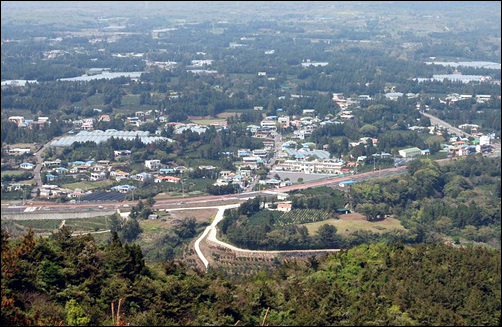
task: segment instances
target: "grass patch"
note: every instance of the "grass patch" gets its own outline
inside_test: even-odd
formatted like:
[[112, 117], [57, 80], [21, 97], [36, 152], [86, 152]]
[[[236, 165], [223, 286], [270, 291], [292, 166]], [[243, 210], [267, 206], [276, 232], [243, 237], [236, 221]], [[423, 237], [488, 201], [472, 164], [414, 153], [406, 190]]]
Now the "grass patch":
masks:
[[226, 121], [219, 119], [192, 119], [191, 122], [201, 125], [210, 125], [212, 123], [219, 122], [226, 123]]
[[66, 219], [46, 219], [42, 220], [38, 219], [34, 220], [23, 220], [15, 221], [15, 224], [23, 226], [27, 228], [31, 227], [37, 233], [46, 233], [51, 232], [57, 229], [60, 225], [63, 220], [65, 220], [65, 225], [69, 227], [76, 232], [93, 232], [99, 230], [107, 230], [107, 220], [110, 216], [101, 216], [99, 217], [86, 218]]
[[206, 193], [207, 187], [211, 185], [215, 182], [215, 180], [206, 178], [205, 179], [201, 178], [197, 179], [188, 179], [186, 183], [185, 184], [185, 191], [192, 192], [197, 192], [195, 191]]
[[130, 94], [126, 94], [128, 95], [123, 96], [121, 100], [121, 104], [124, 106], [139, 106], [140, 104], [140, 95]]
[[308, 209], [295, 209], [285, 213], [281, 215], [280, 220], [276, 221], [274, 225], [281, 226], [293, 224], [303, 224], [324, 221], [329, 219], [334, 216], [326, 211], [322, 210]]
[[225, 119], [231, 116], [235, 116], [236, 115], [240, 117], [240, 116], [242, 112], [232, 111], [227, 111], [220, 113], [216, 116], [219, 118]]
[[394, 218], [386, 218], [385, 220], [376, 222], [371, 222], [363, 220], [344, 220], [343, 218], [338, 220], [332, 219], [323, 221], [304, 224], [304, 225], [308, 230], [310, 235], [315, 235], [315, 233], [319, 227], [325, 224], [329, 224], [335, 226], [340, 234], [344, 235], [348, 235], [358, 230], [367, 230], [376, 233], [381, 233], [389, 231], [395, 229], [405, 230], [400, 221]]
[[18, 176], [22, 175], [27, 172], [30, 172], [31, 174], [31, 171], [23, 170], [7, 170], [5, 171], [1, 171], [1, 177], [3, 178], [5, 176]]
[[89, 97], [87, 99], [89, 106], [104, 105], [104, 94], [100, 93], [101, 94], [96, 94]]
[[22, 148], [24, 149], [29, 148], [34, 152], [38, 147], [36, 146], [32, 143], [18, 143], [14, 144], [10, 144], [9, 146], [11, 149], [18, 148]]
[[84, 190], [88, 190], [105, 187], [109, 186], [113, 184], [113, 181], [109, 180], [105, 180], [101, 181], [97, 181], [93, 182], [83, 181], [73, 183], [65, 184], [62, 185], [63, 187], [71, 189], [76, 189], [78, 188]]

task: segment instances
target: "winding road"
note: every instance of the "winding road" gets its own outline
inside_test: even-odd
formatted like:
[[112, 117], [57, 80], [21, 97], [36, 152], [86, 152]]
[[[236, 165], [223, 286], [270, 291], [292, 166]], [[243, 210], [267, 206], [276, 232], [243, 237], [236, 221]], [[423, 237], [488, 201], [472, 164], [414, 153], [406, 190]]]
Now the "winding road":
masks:
[[226, 205], [217, 207], [218, 211], [211, 225], [206, 228], [200, 237], [196, 240], [195, 245], [195, 249], [197, 254], [203, 263], [207, 271], [209, 263], [203, 254], [200, 248], [200, 244], [207, 235], [207, 241], [212, 242], [220, 246], [222, 246], [237, 252], [253, 253], [260, 254], [296, 253], [321, 252], [337, 252], [342, 249], [328, 249], [294, 250], [252, 250], [239, 248], [229, 244], [221, 241], [217, 239], [217, 225], [224, 217], [224, 212], [228, 209], [236, 208], [241, 204], [234, 204], [230, 205]]

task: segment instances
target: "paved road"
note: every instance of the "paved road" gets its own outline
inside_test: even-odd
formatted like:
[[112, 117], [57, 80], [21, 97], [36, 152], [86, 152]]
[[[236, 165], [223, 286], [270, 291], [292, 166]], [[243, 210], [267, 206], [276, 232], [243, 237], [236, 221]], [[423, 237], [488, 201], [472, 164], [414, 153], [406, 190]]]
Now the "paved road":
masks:
[[224, 214], [225, 210], [233, 208], [237, 208], [240, 204], [232, 204], [234, 205], [219, 206], [216, 216], [211, 225], [206, 228], [200, 237], [196, 240], [195, 244], [195, 248], [196, 252], [207, 270], [209, 263], [205, 257], [200, 249], [200, 242], [208, 235], [207, 241], [227, 248], [237, 252], [264, 254], [293, 253], [325, 252], [337, 252], [342, 249], [326, 249], [304, 250], [252, 250], [239, 248], [229, 244], [221, 241], [217, 239], [217, 224], [224, 218]]
[[[339, 182], [349, 180], [365, 180], [402, 174], [406, 171], [406, 166], [383, 169], [382, 170], [335, 178], [311, 182], [273, 189], [269, 189], [265, 191], [258, 191], [218, 196], [213, 195], [185, 198], [158, 200], [153, 207], [158, 208], [170, 208], [201, 204], [207, 205], [213, 203], [221, 205], [224, 201], [242, 201], [255, 197], [259, 195], [264, 196], [268, 194], [280, 192], [285, 192], [319, 186], [336, 186]], [[22, 212], [29, 208], [35, 208], [38, 210], [60, 212], [67, 212], [108, 211], [120, 209], [124, 211], [124, 205], [128, 206], [136, 205], [138, 201], [114, 202], [86, 203], [75, 204], [65, 203], [55, 203], [44, 201], [32, 201], [27, 205], [13, 205], [9, 206], [4, 203], [1, 208], [2, 213], [9, 213]]]
[[41, 170], [43, 161], [42, 154], [45, 151], [48, 146], [50, 142], [46, 142], [34, 155], [36, 159], [37, 163], [33, 173], [34, 178], [36, 182], [36, 187], [33, 188], [31, 194], [31, 198], [34, 199], [37, 197], [37, 191], [42, 188], [43, 184], [41, 178]]
[[[401, 174], [406, 171], [406, 166], [383, 169], [382, 170], [335, 178], [319, 181], [311, 182], [279, 188], [262, 191], [247, 192], [238, 194], [232, 194], [220, 196], [211, 195], [179, 199], [168, 199], [156, 201], [154, 208], [167, 208], [179, 206], [187, 206], [197, 204], [208, 204], [213, 203], [221, 205], [223, 201], [242, 201], [255, 197], [259, 195], [264, 196], [271, 193], [286, 192], [294, 190], [305, 189], [310, 187], [338, 185], [339, 182], [349, 180], [365, 180]], [[44, 201], [32, 201], [26, 206], [19, 205], [17, 206], [9, 206], [6, 204], [2, 204], [2, 213], [8, 213], [21, 212], [29, 208], [36, 207], [36, 210], [67, 212], [68, 211], [78, 212], [97, 211], [95, 210], [106, 211], [120, 209], [124, 210], [124, 205], [136, 205], [138, 201], [114, 202], [86, 203], [75, 204], [65, 203], [55, 203]]]
[[422, 112], [422, 114], [430, 119], [431, 123], [432, 126], [437, 125], [439, 126], [447, 129], [449, 133], [455, 134], [459, 136], [466, 137], [471, 137], [475, 138], [473, 135], [466, 132], [458, 128], [454, 127], [448, 123], [440, 119], [439, 118], [428, 113]]
[[[176, 208], [201, 205], [221, 205], [230, 201], [237, 202], [242, 201], [259, 196], [269, 196], [274, 193], [282, 192], [286, 192], [320, 186], [336, 186], [342, 181], [352, 180], [359, 181], [368, 180], [398, 175], [402, 174], [406, 172], [406, 165], [400, 167], [383, 169], [375, 171], [311, 182], [261, 191], [248, 192], [237, 194], [233, 194], [218, 196], [213, 195], [185, 198], [158, 200], [153, 207], [158, 208]], [[98, 211], [125, 210], [124, 205], [129, 206], [136, 205], [138, 201], [114, 202], [88, 203], [75, 204], [65, 203], [55, 203], [44, 201], [32, 201], [27, 205], [10, 205], [3, 203], [1, 207], [2, 214], [21, 212], [32, 209], [50, 212], [79, 212]], [[451, 158], [435, 160], [440, 164], [451, 161]], [[500, 157], [500, 151], [495, 154]]]
[[216, 231], [216, 226], [223, 218], [223, 214], [226, 209], [232, 208], [236, 208], [241, 204], [235, 204], [231, 205], [214, 207], [212, 208], [218, 208], [218, 213], [217, 213], [215, 218], [211, 224], [210, 226], [206, 227], [206, 228], [200, 237], [196, 240], [195, 245], [195, 249], [197, 254], [203, 263], [207, 271], [207, 269], [209, 265], [209, 263], [207, 259], [205, 257], [200, 249], [200, 243], [208, 234], [214, 230], [215, 233]]

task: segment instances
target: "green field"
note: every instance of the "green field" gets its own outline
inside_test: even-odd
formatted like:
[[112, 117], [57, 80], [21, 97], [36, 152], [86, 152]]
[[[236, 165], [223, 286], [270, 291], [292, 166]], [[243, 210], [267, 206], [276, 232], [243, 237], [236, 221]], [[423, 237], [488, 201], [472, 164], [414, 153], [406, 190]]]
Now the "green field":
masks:
[[123, 106], [134, 106], [139, 107], [140, 103], [140, 95], [128, 94], [124, 96], [123, 95], [121, 102]]
[[91, 96], [87, 98], [88, 103], [90, 106], [103, 105], [104, 103], [104, 94], [100, 93], [101, 94], [96, 94]]
[[394, 218], [386, 218], [385, 220], [376, 222], [371, 222], [364, 220], [348, 220], [340, 219], [336, 220], [332, 219], [323, 221], [304, 224], [304, 225], [308, 230], [310, 235], [314, 235], [317, 230], [321, 225], [328, 224], [335, 226], [340, 234], [345, 235], [351, 234], [357, 230], [367, 230], [376, 233], [380, 233], [387, 232], [391, 230], [396, 229], [405, 230], [405, 228], [401, 225], [400, 221]]
[[21, 220], [15, 221], [15, 224], [20, 225], [27, 228], [29, 227], [33, 228], [34, 232], [39, 233], [48, 233], [53, 231], [57, 229], [60, 225], [63, 220], [65, 220], [65, 225], [71, 229], [76, 232], [93, 232], [98, 230], [102, 231], [107, 229], [107, 222], [108, 216], [102, 216], [100, 217], [85, 218], [67, 219], [63, 219], [25, 220]]
[[7, 176], [18, 176], [23, 174], [27, 172], [31, 172], [32, 171], [22, 170], [5, 170], [7, 171], [2, 171], [1, 174], [2, 177]]
[[331, 214], [323, 210], [305, 209], [296, 209], [289, 212], [283, 213], [280, 217], [275, 223], [275, 225], [280, 226], [288, 225], [293, 224], [301, 224], [314, 223], [329, 220], [327, 219], [333, 218]]
[[192, 119], [191, 122], [201, 125], [210, 125], [211, 123], [218, 122], [227, 122], [223, 119]]
[[78, 188], [84, 190], [89, 190], [109, 186], [113, 184], [113, 181], [109, 180], [102, 180], [104, 181], [100, 181], [90, 182], [84, 181], [66, 184], [62, 185], [63, 187], [71, 189], [76, 189]]

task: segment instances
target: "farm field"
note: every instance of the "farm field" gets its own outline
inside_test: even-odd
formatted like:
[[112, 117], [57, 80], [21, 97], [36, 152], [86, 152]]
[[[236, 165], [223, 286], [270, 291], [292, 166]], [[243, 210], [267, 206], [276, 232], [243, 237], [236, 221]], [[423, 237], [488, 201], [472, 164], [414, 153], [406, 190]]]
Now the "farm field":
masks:
[[192, 122], [201, 125], [209, 125], [213, 123], [219, 122], [220, 123], [226, 123], [226, 121], [221, 119], [191, 119]]
[[338, 220], [332, 219], [323, 221], [304, 224], [304, 225], [308, 230], [310, 235], [314, 235], [316, 231], [321, 225], [328, 224], [335, 226], [340, 234], [347, 235], [359, 230], [367, 230], [376, 233], [383, 233], [395, 229], [406, 230], [397, 219], [389, 217], [382, 221], [370, 222], [365, 219], [363, 215], [356, 213], [351, 213], [353, 214], [341, 215]]
[[5, 170], [1, 172], [1, 175], [2, 177], [7, 176], [18, 176], [22, 175], [27, 172], [30, 172], [31, 174], [31, 171], [23, 170]]
[[322, 210], [306, 209], [296, 209], [289, 212], [283, 214], [278, 221], [274, 224], [278, 226], [283, 226], [293, 224], [302, 224], [319, 222], [327, 220], [334, 217], [327, 212]]
[[[98, 217], [88, 218], [64, 219], [31, 220], [9, 221], [11, 225], [22, 233], [26, 233], [31, 226], [35, 233], [43, 235], [49, 234], [58, 229], [62, 221], [65, 220], [65, 225], [71, 228], [75, 233], [103, 231], [107, 229], [108, 224], [107, 222], [108, 216], [102, 216]], [[4, 223], [2, 220], [2, 226]]]
[[294, 224], [303, 224], [324, 221], [333, 217], [327, 212], [322, 210], [308, 209], [296, 209], [286, 213], [284, 213], [277, 211], [261, 211], [253, 215], [248, 219], [246, 223], [252, 225], [261, 225], [272, 221], [269, 219], [273, 219], [273, 225], [278, 226], [284, 226]]
[[75, 189], [78, 188], [84, 190], [88, 190], [109, 186], [113, 184], [113, 181], [109, 180], [105, 180], [103, 181], [98, 181], [92, 182], [82, 181], [73, 183], [65, 184], [64, 183], [63, 187], [71, 189]]
[[170, 214], [173, 220], [174, 219], [183, 219], [187, 217], [194, 217], [198, 223], [203, 222], [209, 222], [213, 219], [217, 212], [217, 209], [202, 209], [200, 210], [189, 210], [171, 211]]
[[210, 254], [208, 260], [210, 264], [225, 272], [227, 275], [242, 276], [250, 276], [263, 271], [267, 271], [278, 265], [282, 260], [275, 254], [240, 253], [235, 252], [229, 249], [207, 244], [206, 242], [201, 242], [206, 243], [205, 248]]

